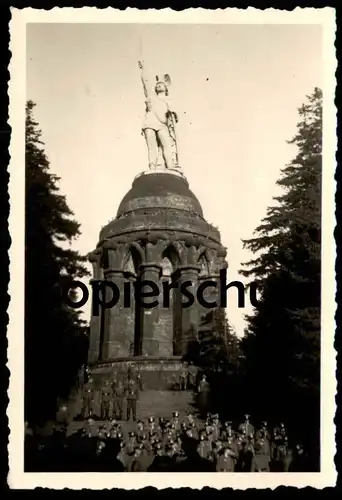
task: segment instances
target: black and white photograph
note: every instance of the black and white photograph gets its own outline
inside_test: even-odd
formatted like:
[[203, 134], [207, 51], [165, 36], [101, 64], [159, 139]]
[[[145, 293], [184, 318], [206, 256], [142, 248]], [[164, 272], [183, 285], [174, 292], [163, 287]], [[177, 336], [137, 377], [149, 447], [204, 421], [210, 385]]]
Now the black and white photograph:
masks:
[[333, 9], [257, 10], [128, 10], [55, 8], [49, 11], [27, 9], [11, 11], [10, 122], [12, 129], [10, 175], [10, 295], [8, 336], [10, 460], [9, 483], [13, 488], [95, 488], [192, 487], [275, 488], [279, 485], [324, 487], [335, 485], [335, 307], [335, 154], [336, 148], [335, 69], [335, 17]]

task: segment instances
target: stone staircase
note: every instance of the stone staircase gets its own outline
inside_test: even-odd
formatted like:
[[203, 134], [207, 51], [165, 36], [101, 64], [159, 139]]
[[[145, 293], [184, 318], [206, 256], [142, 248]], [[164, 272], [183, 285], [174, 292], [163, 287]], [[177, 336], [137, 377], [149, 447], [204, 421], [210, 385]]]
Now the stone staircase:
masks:
[[[157, 420], [160, 417], [171, 418], [174, 411], [178, 411], [182, 420], [190, 411], [196, 416], [197, 411], [193, 404], [193, 393], [190, 391], [172, 391], [150, 390], [140, 392], [140, 399], [137, 404], [137, 418], [146, 421], [150, 416], [154, 416]], [[83, 421], [72, 420], [80, 413], [81, 407], [81, 399], [75, 394], [75, 398], [69, 402], [69, 415], [70, 423], [68, 427], [68, 434], [72, 434], [85, 425]], [[136, 424], [132, 421], [129, 422], [123, 421], [122, 424], [125, 431], [134, 430]], [[104, 422], [97, 420], [95, 426], [101, 426]]]
[[168, 391], [149, 390], [140, 392], [140, 400], [137, 405], [137, 418], [144, 420], [151, 416], [171, 418], [174, 411], [178, 411], [182, 417], [183, 416], [187, 415], [190, 411], [194, 413], [196, 409], [192, 406], [193, 398], [193, 393], [186, 391]]

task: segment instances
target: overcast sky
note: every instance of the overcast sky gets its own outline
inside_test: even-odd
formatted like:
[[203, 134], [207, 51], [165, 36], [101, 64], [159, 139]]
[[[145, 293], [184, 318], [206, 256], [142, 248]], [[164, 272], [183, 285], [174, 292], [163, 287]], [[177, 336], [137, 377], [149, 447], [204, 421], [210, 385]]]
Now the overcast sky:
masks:
[[[238, 271], [242, 262], [251, 259], [250, 253], [242, 249], [241, 239], [249, 239], [278, 191], [275, 185], [281, 169], [295, 155], [295, 148], [285, 143], [294, 135], [298, 118], [297, 109], [316, 85], [322, 87], [321, 27], [317, 25], [208, 25], [60, 24], [28, 24], [27, 29], [27, 98], [36, 101], [35, 116], [41, 127], [52, 172], [61, 177], [60, 187], [81, 226], [82, 235], [73, 246], [85, 254], [95, 248], [101, 227], [115, 216], [119, 204], [137, 174], [147, 168], [147, 150], [140, 132], [144, 109], [144, 100], [137, 60], [143, 57], [147, 68], [152, 74], [168, 72], [173, 80], [170, 95], [175, 102], [179, 116], [180, 161], [191, 188], [201, 202], [206, 220], [219, 227], [223, 244], [228, 249], [229, 279], [245, 281]], [[228, 317], [240, 336], [243, 332], [244, 314], [252, 308], [238, 309], [233, 289], [228, 296]], [[85, 308], [85, 314], [89, 320], [89, 308]]]

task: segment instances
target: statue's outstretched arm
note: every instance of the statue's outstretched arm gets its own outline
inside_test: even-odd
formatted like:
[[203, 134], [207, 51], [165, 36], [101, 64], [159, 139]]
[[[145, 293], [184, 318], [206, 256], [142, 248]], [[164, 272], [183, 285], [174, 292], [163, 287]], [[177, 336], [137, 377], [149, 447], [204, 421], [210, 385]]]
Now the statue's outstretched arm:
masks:
[[141, 78], [143, 86], [145, 97], [148, 98], [149, 96], [149, 82], [146, 76], [146, 75], [142, 61], [138, 61], [138, 65], [141, 71]]

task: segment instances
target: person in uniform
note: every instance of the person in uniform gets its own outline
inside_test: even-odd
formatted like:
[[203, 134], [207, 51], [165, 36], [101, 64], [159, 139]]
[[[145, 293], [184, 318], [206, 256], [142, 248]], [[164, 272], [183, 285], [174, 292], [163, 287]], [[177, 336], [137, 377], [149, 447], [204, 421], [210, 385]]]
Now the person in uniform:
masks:
[[141, 375], [139, 371], [139, 369], [136, 373], [136, 380], [138, 388], [138, 392], [143, 391], [143, 383]]
[[270, 441], [267, 437], [263, 437], [256, 441], [259, 442], [261, 441], [263, 443], [262, 447], [262, 451], [264, 455], [268, 456], [271, 462], [271, 445]]
[[224, 423], [224, 427], [221, 431], [221, 438], [223, 441], [227, 441], [229, 437], [234, 437], [235, 435], [235, 434], [232, 427], [232, 423], [231, 421], [227, 421]]
[[97, 443], [96, 452], [97, 457], [99, 457], [101, 454], [106, 445], [104, 441], [104, 440], [99, 439]]
[[188, 380], [188, 373], [184, 370], [183, 370], [180, 375], [180, 389], [181, 391], [185, 391], [187, 390]]
[[130, 472], [132, 467], [132, 464], [134, 460], [135, 451], [135, 447], [134, 449], [129, 448], [128, 450], [126, 447], [126, 452], [127, 456], [125, 460], [127, 465], [127, 472]]
[[177, 439], [173, 444], [172, 446], [173, 450], [173, 456], [176, 463], [178, 463], [182, 457], [181, 454], [181, 446]]
[[135, 420], [136, 422], [136, 410], [138, 394], [138, 390], [136, 382], [133, 378], [128, 381], [127, 387], [126, 394], [127, 407], [126, 418], [128, 422], [130, 419], [131, 414], [134, 422]]
[[270, 458], [269, 456], [264, 454], [263, 451], [263, 447], [264, 443], [261, 439], [257, 444], [256, 442], [254, 449], [255, 449], [255, 453], [252, 459], [251, 463], [251, 467], [250, 471], [253, 472], [270, 472]]
[[148, 422], [147, 429], [150, 437], [156, 433], [157, 426], [155, 422], [155, 418], [152, 416], [151, 415], [148, 419]]
[[211, 459], [215, 464], [216, 465], [218, 461], [222, 448], [223, 450], [223, 445], [222, 441], [218, 440], [212, 444], [212, 452]]
[[147, 434], [144, 434], [141, 439], [140, 443], [142, 446], [142, 456], [141, 458], [143, 463], [144, 471], [148, 471], [147, 470], [153, 462], [154, 454], [152, 445], [148, 438]]
[[159, 417], [159, 426], [161, 429], [163, 433], [165, 429], [166, 428], [168, 423], [165, 419], [164, 417]]
[[148, 469], [148, 472], [166, 472], [167, 467], [168, 463], [165, 463], [169, 461], [165, 460], [164, 453], [161, 443], [155, 443], [154, 450], [154, 457], [152, 462]]
[[176, 425], [173, 423], [171, 423], [170, 428], [170, 432], [172, 433], [173, 439], [177, 439], [176, 438], [178, 434], [178, 430], [177, 432]]
[[286, 456], [284, 457], [283, 464], [283, 472], [289, 472], [291, 471], [291, 467], [293, 460], [293, 451], [290, 447], [289, 449], [288, 447]]
[[134, 451], [132, 461], [130, 467], [130, 472], [143, 472], [144, 470], [144, 466], [142, 454], [142, 448], [139, 446], [137, 446]]
[[233, 451], [235, 455], [235, 458], [236, 462], [238, 461], [239, 453], [238, 445], [234, 436], [229, 436], [231, 437], [228, 437], [226, 442], [225, 445], [227, 447]]
[[117, 381], [114, 387], [113, 400], [113, 413], [114, 417], [118, 420], [122, 420], [123, 418], [124, 402], [125, 391], [124, 386], [121, 380], [117, 380]]
[[150, 441], [149, 436], [147, 432], [144, 432], [141, 436], [140, 440], [139, 440], [143, 445], [145, 449], [148, 453], [151, 453], [152, 449], [152, 445]]
[[251, 437], [246, 437], [243, 446], [241, 455], [242, 459], [242, 472], [250, 472], [251, 468], [252, 459], [254, 455], [254, 448]]
[[245, 421], [240, 424], [238, 429], [240, 432], [244, 432], [245, 436], [248, 438], [253, 438], [254, 436], [254, 428], [249, 419], [250, 416], [247, 413], [245, 416]]
[[276, 449], [275, 455], [273, 459], [273, 472], [284, 472], [284, 464], [286, 460], [287, 454], [287, 448], [284, 443], [283, 441], [282, 441], [277, 444]]
[[137, 421], [136, 432], [138, 440], [141, 440], [142, 437], [145, 432], [144, 426], [144, 422], [141, 420], [139, 420]]
[[262, 453], [267, 456], [268, 456], [271, 462], [271, 436], [267, 428], [267, 421], [263, 421], [260, 428], [256, 431], [255, 436], [255, 441], [259, 443], [262, 442]]
[[199, 432], [195, 421], [191, 421], [193, 422], [189, 424], [189, 429], [191, 432], [193, 437], [198, 440], [199, 438]]
[[182, 422], [181, 425], [181, 435], [186, 435], [188, 429], [188, 425], [187, 422]]
[[119, 453], [118, 453], [116, 458], [121, 462], [123, 466], [125, 471], [127, 470], [127, 466], [128, 466], [126, 458], [125, 443], [122, 441], [120, 441], [120, 448]]
[[192, 413], [190, 412], [189, 412], [186, 418], [185, 424], [186, 424], [188, 428], [188, 426], [192, 426], [194, 422], [194, 417]]
[[221, 425], [218, 414], [214, 414], [216, 415], [213, 415], [212, 424], [212, 432], [214, 441], [217, 441], [219, 438], [221, 434]]
[[179, 432], [181, 429], [181, 424], [179, 416], [179, 412], [178, 411], [174, 411], [176, 412], [173, 412], [171, 423], [175, 426], [176, 432]]
[[101, 393], [101, 419], [107, 421], [109, 421], [111, 417], [111, 411], [112, 393], [109, 379], [107, 379]]
[[271, 457], [274, 462], [278, 462], [279, 450], [279, 446], [280, 448], [283, 444], [284, 439], [280, 432], [280, 429], [277, 425], [273, 430], [273, 432], [271, 444]]
[[196, 388], [196, 383], [197, 371], [195, 367], [192, 362], [189, 362], [188, 367], [188, 382], [191, 389]]
[[92, 418], [94, 414], [94, 391], [92, 381], [93, 383], [92, 379], [89, 379], [88, 383], [85, 385], [83, 395], [83, 399], [82, 416], [84, 420], [89, 419], [87, 418]]
[[130, 431], [128, 434], [128, 438], [126, 444], [126, 449], [128, 452], [129, 453], [133, 453], [137, 445], [137, 439], [135, 433], [136, 432]]
[[95, 420], [91, 418], [89, 418], [88, 417], [87, 422], [83, 430], [84, 430], [84, 436], [88, 438], [93, 438], [97, 437], [98, 431], [95, 424]]
[[255, 436], [256, 440], [265, 439], [267, 439], [270, 443], [271, 439], [271, 436], [268, 430], [267, 425], [267, 421], [263, 421], [259, 429], [256, 431]]
[[217, 461], [216, 467], [216, 471], [219, 472], [234, 472], [235, 468], [235, 463], [234, 454], [229, 448], [225, 448], [225, 449], [220, 450], [219, 457]]
[[203, 430], [200, 434], [200, 441], [198, 445], [197, 450], [198, 453], [201, 458], [209, 460], [211, 458], [212, 450], [212, 444], [208, 439], [206, 434]]
[[168, 428], [164, 428], [162, 431], [161, 440], [163, 446], [165, 447], [168, 443], [170, 440], [172, 436], [170, 433], [170, 430]]
[[282, 421], [279, 426], [279, 434], [283, 437], [287, 436], [286, 427], [285, 429], [285, 425]]
[[198, 386], [198, 402], [200, 411], [203, 418], [206, 415], [209, 404], [209, 398], [210, 386], [208, 382], [205, 374], [203, 374]]

